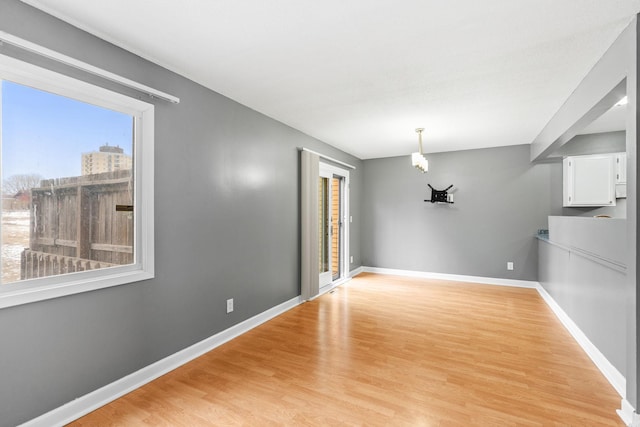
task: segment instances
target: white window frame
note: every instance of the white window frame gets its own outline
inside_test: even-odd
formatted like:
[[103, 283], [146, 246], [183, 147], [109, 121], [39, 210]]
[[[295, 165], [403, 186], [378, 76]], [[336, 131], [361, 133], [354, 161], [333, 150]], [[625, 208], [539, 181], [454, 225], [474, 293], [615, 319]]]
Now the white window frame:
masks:
[[[8, 307], [100, 289], [154, 278], [154, 105], [83, 81], [0, 54], [0, 80], [6, 80], [131, 115], [134, 119], [135, 140], [134, 155], [134, 252], [135, 258], [132, 264], [82, 272], [26, 280], [0, 285], [0, 309]], [[2, 143], [0, 131], [0, 156]]]

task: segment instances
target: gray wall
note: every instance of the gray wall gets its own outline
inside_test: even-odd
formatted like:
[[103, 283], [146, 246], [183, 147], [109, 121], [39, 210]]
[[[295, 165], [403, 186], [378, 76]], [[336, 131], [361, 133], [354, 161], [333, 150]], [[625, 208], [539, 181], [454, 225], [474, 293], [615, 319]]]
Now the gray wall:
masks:
[[[76, 29], [15, 0], [0, 0], [0, 29], [182, 98], [178, 106], [156, 100], [155, 180], [155, 220], [156, 278], [148, 281], [0, 310], [0, 426], [11, 426], [44, 413], [287, 300], [299, 296], [299, 146], [304, 146], [358, 166], [351, 174], [351, 255], [355, 256], [351, 269], [360, 266], [360, 200], [363, 185], [362, 162], [306, 135]], [[225, 299], [235, 298], [235, 312], [225, 314]], [[28, 59], [34, 59], [5, 45], [1, 51]], [[87, 78], [106, 87], [118, 88], [95, 78]], [[121, 92], [141, 95], [118, 87]]]
[[543, 159], [561, 146], [580, 129], [587, 125], [599, 115], [614, 105], [625, 93], [628, 97], [628, 104], [626, 108], [626, 126], [625, 145], [627, 156], [627, 198], [626, 202], [627, 236], [627, 266], [625, 288], [626, 363], [626, 399], [636, 410], [639, 408], [640, 384], [637, 379], [640, 362], [638, 355], [638, 326], [640, 318], [637, 314], [638, 300], [640, 295], [637, 291], [638, 277], [638, 253], [637, 249], [638, 223], [637, 175], [638, 149], [638, 65], [640, 46], [636, 15], [627, 28], [623, 31], [575, 89], [550, 120], [531, 145], [531, 159]]
[[543, 287], [588, 338], [617, 370], [626, 375], [626, 327], [625, 312], [622, 308], [626, 304], [625, 274], [624, 270], [603, 260], [597, 261], [598, 257], [587, 257], [568, 247], [539, 240], [539, 266], [538, 279]]
[[593, 134], [577, 135], [549, 155], [549, 158], [557, 157], [592, 154], [600, 154], [622, 152], [626, 152], [626, 135], [625, 131], [613, 131]]
[[[562, 190], [552, 178], [552, 172], [557, 164], [531, 165], [529, 144], [508, 147], [429, 154], [429, 173], [423, 174], [411, 167], [409, 156], [364, 161], [364, 176], [362, 242], [362, 262], [365, 266], [512, 279], [537, 280], [537, 248], [534, 236], [539, 228], [547, 228], [547, 215], [560, 215]], [[453, 184], [454, 205], [425, 204], [424, 199], [431, 198], [428, 183], [438, 190]], [[509, 272], [506, 267], [509, 260], [515, 262], [515, 269]]]

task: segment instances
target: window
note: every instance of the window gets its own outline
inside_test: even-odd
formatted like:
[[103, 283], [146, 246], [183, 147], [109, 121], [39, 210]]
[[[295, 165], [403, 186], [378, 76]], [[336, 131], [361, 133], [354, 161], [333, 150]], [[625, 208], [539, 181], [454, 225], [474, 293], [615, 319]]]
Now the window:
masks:
[[153, 277], [153, 105], [4, 56], [0, 55], [0, 187], [2, 191], [0, 278], [0, 308], [147, 279]]

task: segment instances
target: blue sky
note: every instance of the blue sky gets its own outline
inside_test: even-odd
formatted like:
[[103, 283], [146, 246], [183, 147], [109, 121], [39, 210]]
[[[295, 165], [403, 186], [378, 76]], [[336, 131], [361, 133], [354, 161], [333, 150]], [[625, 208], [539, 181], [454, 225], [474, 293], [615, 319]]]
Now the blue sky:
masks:
[[46, 178], [77, 176], [81, 175], [81, 154], [85, 152], [98, 151], [99, 147], [106, 144], [123, 148], [126, 154], [131, 155], [132, 145], [133, 118], [128, 115], [6, 81], [2, 81], [2, 119], [1, 123], [2, 139], [2, 179], [18, 174], [38, 174]]

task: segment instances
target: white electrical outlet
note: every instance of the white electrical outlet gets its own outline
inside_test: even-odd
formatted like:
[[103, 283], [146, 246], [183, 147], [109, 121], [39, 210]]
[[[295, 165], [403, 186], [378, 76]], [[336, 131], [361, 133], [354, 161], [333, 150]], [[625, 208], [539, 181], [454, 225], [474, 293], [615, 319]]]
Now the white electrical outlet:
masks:
[[227, 305], [227, 313], [229, 313], [233, 312], [234, 308], [234, 303], [233, 299], [227, 299], [226, 303]]
[[507, 262], [507, 270], [514, 270], [514, 263], [512, 262]]
[[353, 263], [353, 256], [350, 256], [350, 263]]

